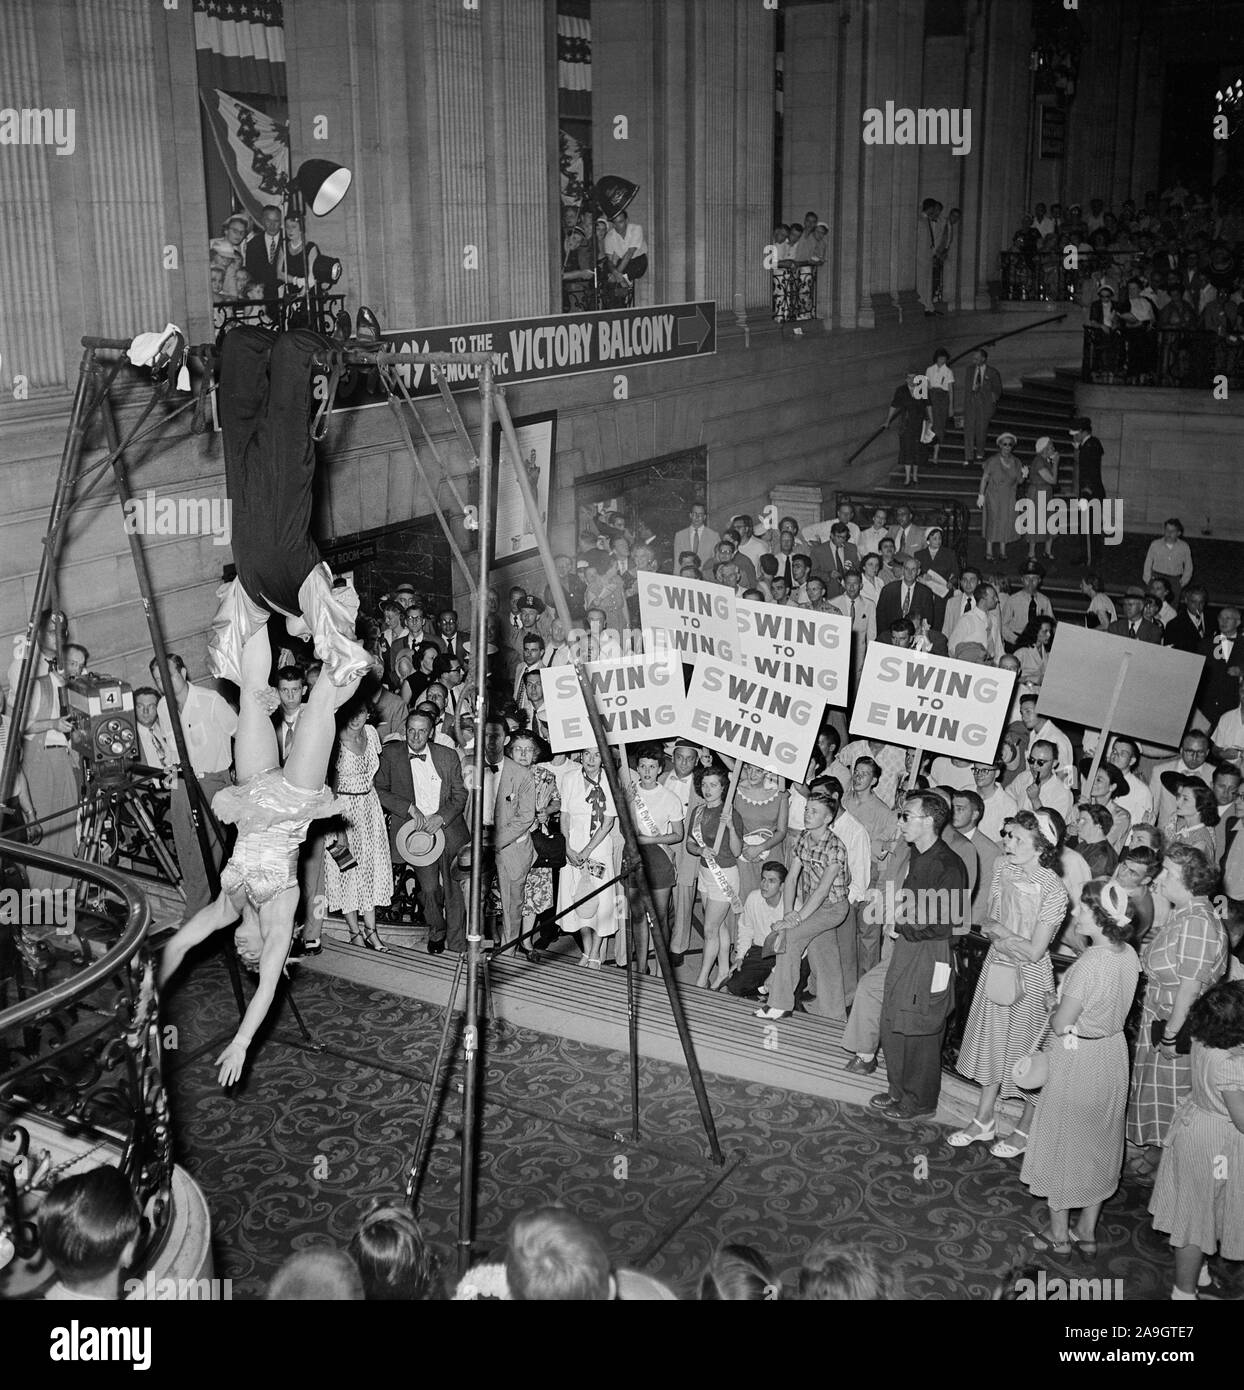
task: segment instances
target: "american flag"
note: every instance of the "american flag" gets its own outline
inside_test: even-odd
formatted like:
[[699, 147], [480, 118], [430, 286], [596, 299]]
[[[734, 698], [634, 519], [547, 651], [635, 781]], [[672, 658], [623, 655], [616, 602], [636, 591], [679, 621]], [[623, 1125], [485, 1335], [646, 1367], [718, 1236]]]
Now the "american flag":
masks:
[[272, 95], [284, 98], [286, 94], [285, 59], [282, 0], [193, 0], [200, 86], [234, 92]]

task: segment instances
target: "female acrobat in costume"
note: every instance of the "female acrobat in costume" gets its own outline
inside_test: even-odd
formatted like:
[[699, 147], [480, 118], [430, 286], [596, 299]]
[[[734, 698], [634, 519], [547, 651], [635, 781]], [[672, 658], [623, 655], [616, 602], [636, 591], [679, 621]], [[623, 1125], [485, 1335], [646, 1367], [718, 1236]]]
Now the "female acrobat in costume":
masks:
[[[244, 326], [229, 332], [221, 347], [220, 401], [237, 579], [222, 587], [209, 650], [212, 672], [239, 685], [240, 710], [234, 750], [237, 785], [221, 790], [212, 802], [215, 815], [239, 828], [233, 853], [222, 871], [220, 896], [176, 932], [161, 957], [160, 984], [171, 978], [193, 946], [241, 919], [234, 940], [241, 960], [259, 973], [259, 984], [234, 1038], [217, 1059], [220, 1084], [229, 1086], [241, 1075], [248, 1047], [268, 1011], [289, 952], [298, 897], [297, 857], [310, 823], [341, 811], [324, 782], [336, 734], [335, 711], [353, 695], [373, 660], [354, 638], [357, 595], [332, 589], [332, 576], [309, 534], [315, 456], [311, 427], [316, 356], [329, 345], [316, 335], [299, 331], [278, 337]], [[294, 636], [311, 633], [324, 670], [309, 695], [283, 770], [271, 716], [277, 698], [268, 685], [273, 657], [267, 627], [271, 613], [283, 613]]]

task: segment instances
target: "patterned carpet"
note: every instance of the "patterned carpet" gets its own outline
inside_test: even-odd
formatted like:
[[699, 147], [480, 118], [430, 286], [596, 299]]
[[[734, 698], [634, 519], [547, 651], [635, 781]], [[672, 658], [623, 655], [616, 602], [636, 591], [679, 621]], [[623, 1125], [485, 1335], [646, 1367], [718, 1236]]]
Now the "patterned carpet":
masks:
[[[1000, 1272], [1021, 1256], [1024, 1232], [1044, 1209], [1018, 1182], [1018, 1163], [994, 1159], [980, 1146], [956, 1153], [935, 1123], [898, 1127], [860, 1108], [715, 1076], [706, 1078], [723, 1149], [736, 1162], [724, 1178], [712, 1165], [684, 1069], [656, 1062], [641, 1062], [641, 1145], [633, 1147], [613, 1135], [629, 1128], [626, 1056], [513, 1026], [490, 1030], [485, 1049], [476, 1256], [497, 1250], [514, 1215], [532, 1205], [559, 1200], [603, 1228], [619, 1264], [641, 1265], [688, 1297], [713, 1248], [727, 1238], [765, 1250], [790, 1287], [804, 1251], [820, 1237], [866, 1242], [900, 1270], [908, 1298], [987, 1299]], [[254, 1298], [290, 1251], [326, 1240], [344, 1246], [373, 1195], [400, 1197], [416, 1139], [442, 1016], [433, 1007], [315, 974], [297, 981], [297, 1002], [323, 1053], [291, 1046], [296, 1031], [287, 1009], [260, 1044], [244, 1085], [232, 1100], [216, 1084], [212, 1059], [237, 1024], [223, 964], [217, 957], [198, 964], [166, 1003], [178, 1032], [169, 1065], [179, 1160], [203, 1187], [213, 1212], [217, 1276], [234, 1280], [234, 1298]], [[1148, 1225], [1147, 1190], [1125, 1186], [1108, 1205], [1099, 1229], [1100, 1255], [1093, 1264], [1044, 1262], [1050, 1274], [1121, 1279], [1116, 1295], [1131, 1300], [1165, 1297], [1171, 1269], [1167, 1247]], [[456, 1237], [460, 1107], [455, 1067], [426, 1169], [420, 1214], [428, 1235], [451, 1268]]]

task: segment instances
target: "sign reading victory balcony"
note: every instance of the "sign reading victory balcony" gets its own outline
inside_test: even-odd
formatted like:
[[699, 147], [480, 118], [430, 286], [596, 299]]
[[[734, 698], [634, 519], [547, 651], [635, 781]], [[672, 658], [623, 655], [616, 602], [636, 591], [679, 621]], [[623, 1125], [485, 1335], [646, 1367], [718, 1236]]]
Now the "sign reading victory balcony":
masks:
[[[638, 366], [716, 353], [716, 302], [705, 302], [610, 310], [487, 323], [387, 332], [382, 335], [386, 351], [419, 353], [492, 353], [496, 385], [505, 385], [601, 371], [619, 371]], [[429, 365], [402, 362], [393, 369], [413, 398], [438, 394]], [[441, 369], [452, 391], [474, 389], [480, 369], [472, 364], [454, 364]], [[383, 392], [354, 396], [338, 404], [365, 405], [384, 402]]]

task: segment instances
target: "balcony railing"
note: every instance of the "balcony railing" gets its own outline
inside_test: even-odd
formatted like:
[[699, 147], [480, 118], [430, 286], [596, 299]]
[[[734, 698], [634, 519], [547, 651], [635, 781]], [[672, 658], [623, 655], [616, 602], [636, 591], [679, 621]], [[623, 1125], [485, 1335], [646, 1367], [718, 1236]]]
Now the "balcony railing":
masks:
[[808, 262], [791, 262], [778, 265], [772, 272], [772, 317], [777, 322], [782, 323], [807, 321], [817, 318], [817, 289], [819, 264]]
[[1244, 388], [1244, 334], [1187, 328], [1156, 328], [1120, 326], [1108, 332], [1099, 325], [1084, 326], [1081, 380], [1086, 383], [1193, 389], [1212, 389], [1218, 377], [1225, 377], [1232, 389]]
[[344, 310], [346, 295], [313, 291], [308, 296], [257, 300], [251, 299], [218, 299], [213, 303], [213, 327], [219, 333], [228, 323], [241, 322], [264, 328], [283, 331], [295, 328], [307, 328], [327, 336], [333, 332], [338, 314]]
[[1001, 299], [1010, 302], [1079, 302], [1085, 285], [1103, 277], [1119, 288], [1126, 284], [1141, 253], [1104, 251], [1079, 253], [1075, 267], [1067, 268], [1065, 250], [1032, 253], [1009, 250], [1001, 253]]
[[[162, 1244], [170, 1222], [173, 1157], [169, 1110], [164, 1086], [154, 965], [145, 940], [152, 921], [145, 897], [112, 870], [55, 856], [5, 838], [0, 841], [0, 862], [8, 901], [24, 904], [21, 913], [6, 912], [0, 924], [0, 1241], [12, 1241], [18, 1261], [32, 1261], [38, 1252], [37, 1206], [59, 1177], [102, 1163], [114, 1163], [126, 1176], [146, 1219], [145, 1245], [134, 1268], [148, 1267]], [[63, 874], [74, 909], [52, 921], [30, 919], [24, 907], [32, 899], [14, 886], [29, 863]], [[49, 1133], [56, 1134], [56, 1153], [42, 1144]]]

